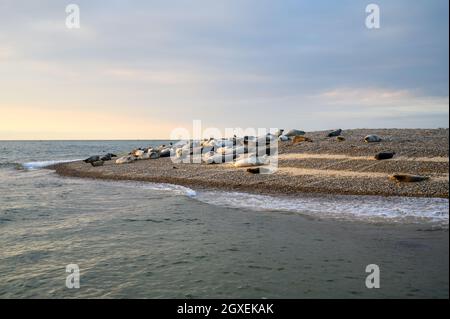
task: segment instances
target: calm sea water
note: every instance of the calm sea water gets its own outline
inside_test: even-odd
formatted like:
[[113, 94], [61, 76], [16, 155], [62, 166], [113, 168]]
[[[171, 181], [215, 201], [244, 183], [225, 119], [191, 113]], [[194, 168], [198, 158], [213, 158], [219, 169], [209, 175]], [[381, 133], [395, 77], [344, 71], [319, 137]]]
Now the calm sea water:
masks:
[[[126, 182], [112, 182], [59, 177], [53, 171], [41, 168], [52, 161], [80, 159], [98, 153], [127, 151], [140, 146], [156, 145], [164, 141], [52, 141], [48, 142], [0, 142], [0, 298], [80, 298], [84, 297], [109, 298], [323, 298], [448, 297], [449, 260], [448, 233], [448, 200], [341, 196], [303, 196], [293, 199], [214, 191], [198, 191], [174, 185]], [[380, 267], [381, 289], [367, 289], [365, 284], [367, 264], [376, 264]], [[67, 264], [78, 264], [81, 275], [81, 288], [66, 289]]]

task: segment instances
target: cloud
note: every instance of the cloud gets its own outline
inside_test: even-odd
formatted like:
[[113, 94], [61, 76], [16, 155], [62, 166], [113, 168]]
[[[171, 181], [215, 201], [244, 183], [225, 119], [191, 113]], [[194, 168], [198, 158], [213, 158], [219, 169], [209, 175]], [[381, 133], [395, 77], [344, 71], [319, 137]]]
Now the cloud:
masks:
[[[128, 128], [138, 119], [188, 124], [195, 118], [215, 126], [301, 126], [307, 129], [325, 129], [336, 126], [402, 126], [434, 127], [446, 125], [448, 112], [448, 1], [378, 1], [382, 10], [381, 29], [375, 31], [366, 29], [364, 24], [366, 0], [323, 1], [319, 2], [251, 0], [176, 1], [95, 2], [82, 0], [78, 1], [81, 11], [81, 29], [66, 29], [64, 3], [43, 0], [36, 3], [18, 0], [5, 0], [0, 3], [0, 91], [0, 105], [20, 105], [37, 111], [43, 106], [51, 113], [65, 116], [61, 111], [77, 110], [81, 114], [121, 114]], [[102, 134], [78, 122], [80, 132]], [[40, 129], [45, 132], [47, 122], [42, 118]]]

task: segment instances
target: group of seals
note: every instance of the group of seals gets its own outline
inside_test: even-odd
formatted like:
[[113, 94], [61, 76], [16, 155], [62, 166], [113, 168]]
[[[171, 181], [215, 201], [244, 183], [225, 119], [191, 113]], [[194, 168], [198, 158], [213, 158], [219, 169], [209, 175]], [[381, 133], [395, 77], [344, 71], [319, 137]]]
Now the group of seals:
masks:
[[91, 164], [94, 167], [103, 166], [104, 162], [106, 161], [110, 161], [113, 157], [117, 157], [117, 155], [110, 153], [105, 154], [107, 155], [102, 156], [94, 155], [96, 156], [91, 156], [83, 161], [86, 163], [87, 163]]
[[172, 143], [170, 143], [169, 146], [161, 145], [156, 148], [151, 147], [145, 148], [141, 148], [135, 149], [126, 155], [119, 158], [114, 162], [117, 164], [122, 164], [131, 163], [135, 161], [140, 160], [156, 159], [162, 157], [168, 157], [171, 155], [172, 147]]

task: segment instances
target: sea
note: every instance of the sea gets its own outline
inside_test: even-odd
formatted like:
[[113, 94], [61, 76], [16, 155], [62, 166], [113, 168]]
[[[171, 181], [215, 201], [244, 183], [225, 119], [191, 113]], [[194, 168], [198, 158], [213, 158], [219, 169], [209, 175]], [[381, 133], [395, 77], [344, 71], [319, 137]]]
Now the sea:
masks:
[[[51, 164], [82, 159], [97, 154], [126, 152], [138, 147], [155, 146], [169, 141], [0, 141], [0, 298], [308, 298], [449, 298], [449, 270], [448, 199], [362, 196], [300, 195], [295, 197], [281, 196], [267, 196], [227, 191], [190, 189], [179, 185], [86, 179], [61, 177], [46, 167]], [[75, 271], [79, 285], [73, 285]], [[375, 274], [378, 285], [372, 286]]]

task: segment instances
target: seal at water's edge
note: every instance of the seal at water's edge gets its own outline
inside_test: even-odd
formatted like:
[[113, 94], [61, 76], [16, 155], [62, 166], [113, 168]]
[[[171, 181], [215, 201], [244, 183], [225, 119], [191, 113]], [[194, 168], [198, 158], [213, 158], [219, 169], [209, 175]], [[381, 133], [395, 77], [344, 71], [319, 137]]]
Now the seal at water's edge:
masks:
[[92, 156], [84, 160], [85, 163], [92, 163], [100, 160], [100, 156], [99, 156], [95, 155], [97, 156]]
[[421, 182], [429, 179], [429, 177], [425, 176], [414, 175], [406, 174], [395, 174], [389, 177], [389, 178], [397, 182], [403, 182], [408, 183], [417, 182]]
[[113, 157], [117, 157], [118, 156], [112, 153], [108, 153], [106, 154], [102, 157], [99, 159], [102, 161], [110, 161]]
[[395, 154], [395, 152], [381, 152], [377, 154], [376, 153], [375, 158], [377, 160], [384, 160], [393, 158]]

